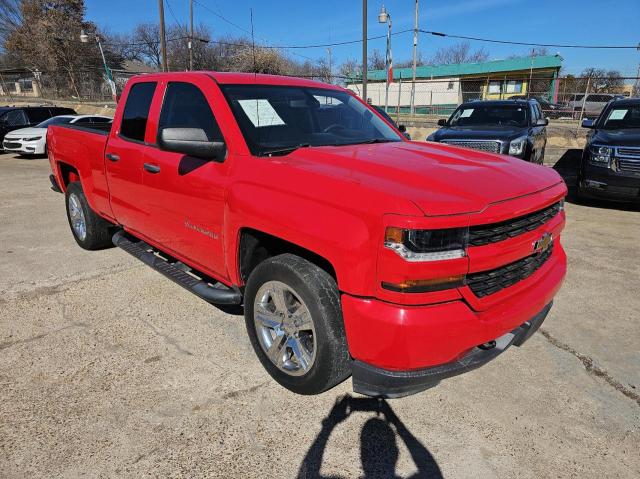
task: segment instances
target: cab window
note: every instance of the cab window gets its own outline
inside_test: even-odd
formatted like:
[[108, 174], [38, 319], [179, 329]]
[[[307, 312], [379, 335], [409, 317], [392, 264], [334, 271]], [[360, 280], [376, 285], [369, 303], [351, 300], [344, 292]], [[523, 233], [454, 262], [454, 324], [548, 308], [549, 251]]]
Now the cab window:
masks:
[[123, 114], [122, 123], [120, 129], [120, 135], [126, 139], [143, 142], [144, 138], [151, 104], [156, 87], [156, 82], [141, 82], [133, 85], [129, 92]]
[[0, 122], [5, 124], [9, 126], [18, 126], [27, 125], [28, 121], [26, 116], [23, 110], [11, 110], [0, 117]]

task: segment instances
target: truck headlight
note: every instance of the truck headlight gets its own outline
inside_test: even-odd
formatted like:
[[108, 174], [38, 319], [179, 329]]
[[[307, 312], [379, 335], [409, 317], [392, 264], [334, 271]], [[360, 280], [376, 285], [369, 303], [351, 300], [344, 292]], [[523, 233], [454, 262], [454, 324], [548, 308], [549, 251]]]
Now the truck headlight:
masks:
[[509, 147], [509, 155], [516, 156], [523, 154], [525, 150], [527, 142], [527, 136], [522, 136], [511, 141]]
[[34, 141], [39, 140], [43, 137], [41, 136], [38, 136], [34, 137], [24, 138], [23, 141]]
[[406, 261], [418, 262], [448, 260], [466, 257], [466, 248], [468, 237], [468, 228], [456, 228], [425, 230], [404, 229], [396, 227], [387, 227], [385, 232], [384, 247], [394, 251]]
[[609, 166], [611, 158], [613, 154], [613, 150], [611, 147], [596, 145], [591, 145], [589, 148], [590, 153], [589, 158], [590, 163], [600, 166]]

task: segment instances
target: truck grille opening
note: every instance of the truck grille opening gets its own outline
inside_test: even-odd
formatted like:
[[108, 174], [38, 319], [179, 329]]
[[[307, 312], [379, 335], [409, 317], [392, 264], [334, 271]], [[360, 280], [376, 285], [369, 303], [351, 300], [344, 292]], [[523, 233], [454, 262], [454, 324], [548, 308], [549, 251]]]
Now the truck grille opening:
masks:
[[481, 298], [495, 293], [513, 285], [535, 273], [551, 256], [553, 249], [553, 242], [547, 250], [532, 255], [502, 267], [493, 270], [475, 273], [467, 275], [466, 283], [474, 294], [476, 296]]
[[536, 229], [550, 220], [558, 214], [562, 204], [558, 202], [542, 210], [522, 216], [501, 222], [485, 225], [471, 226], [469, 230], [469, 246], [480, 246], [505, 240]]
[[622, 159], [618, 159], [618, 167], [619, 171], [630, 173], [640, 174], [640, 156], [638, 160]]
[[470, 148], [476, 150], [488, 152], [499, 153], [500, 151], [500, 142], [496, 141], [490, 141], [456, 140], [444, 140], [443, 143], [449, 144], [455, 146]]

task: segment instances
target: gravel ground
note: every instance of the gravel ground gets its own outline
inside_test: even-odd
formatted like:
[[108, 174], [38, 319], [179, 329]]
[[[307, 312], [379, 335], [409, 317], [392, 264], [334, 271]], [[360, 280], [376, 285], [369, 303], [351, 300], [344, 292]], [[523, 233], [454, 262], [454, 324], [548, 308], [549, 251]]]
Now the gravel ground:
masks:
[[268, 377], [251, 351], [241, 316], [222, 312], [186, 292], [117, 249], [89, 253], [76, 246], [67, 227], [62, 196], [49, 191], [47, 159], [24, 159], [0, 154], [0, 477], [357, 477], [425, 477], [476, 478], [603, 477], [634, 478], [640, 477], [640, 300], [639, 209], [601, 204], [567, 204], [568, 225], [563, 240], [569, 256], [569, 274], [543, 329], [522, 348], [514, 348], [478, 371], [445, 381], [436, 388], [411, 397], [384, 402], [351, 394], [351, 380], [318, 397], [299, 397], [281, 388]]

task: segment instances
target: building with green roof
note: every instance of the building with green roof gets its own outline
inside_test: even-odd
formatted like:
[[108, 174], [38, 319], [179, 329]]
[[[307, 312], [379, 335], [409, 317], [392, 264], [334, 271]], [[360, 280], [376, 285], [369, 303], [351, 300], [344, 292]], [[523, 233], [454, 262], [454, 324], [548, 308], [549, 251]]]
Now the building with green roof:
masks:
[[[416, 83], [415, 104], [417, 113], [428, 113], [436, 110], [440, 113], [451, 111], [462, 102], [477, 99], [505, 99], [515, 96], [543, 98], [554, 102], [557, 98], [557, 80], [562, 61], [561, 55], [534, 56], [520, 57], [476, 63], [468, 63], [432, 66], [421, 66], [416, 69]], [[389, 84], [389, 109], [395, 111], [399, 105], [402, 110], [409, 108], [411, 100], [411, 90], [412, 68], [395, 68], [393, 72], [393, 82]], [[368, 100], [375, 105], [385, 105], [386, 71], [381, 70], [368, 71]], [[362, 86], [360, 76], [347, 80], [347, 87], [357, 93], [361, 92]]]

